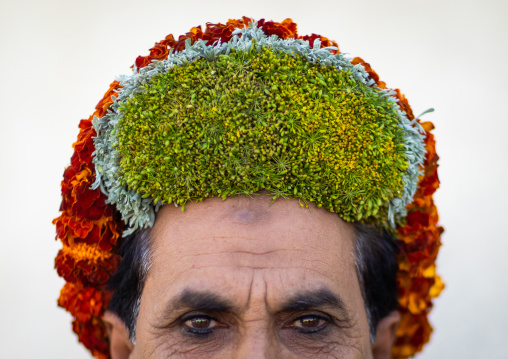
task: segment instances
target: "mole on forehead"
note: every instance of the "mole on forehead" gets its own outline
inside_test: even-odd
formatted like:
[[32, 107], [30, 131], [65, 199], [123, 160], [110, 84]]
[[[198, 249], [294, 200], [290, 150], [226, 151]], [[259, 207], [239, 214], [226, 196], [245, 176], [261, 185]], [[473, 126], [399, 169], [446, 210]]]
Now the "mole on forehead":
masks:
[[196, 206], [192, 206], [193, 215], [202, 219], [207, 217], [207, 222], [211, 221], [217, 223], [224, 221], [227, 223], [251, 225], [264, 224], [268, 225], [277, 222], [309, 222], [307, 221], [315, 222], [318, 212], [328, 213], [323, 210], [315, 209], [316, 213], [308, 209], [302, 208], [298, 200], [280, 198], [272, 202], [272, 197], [263, 193], [258, 193], [252, 196], [246, 196], [238, 195], [234, 197], [229, 197], [224, 201], [219, 198], [211, 198], [207, 199]]
[[271, 213], [273, 210], [270, 205], [270, 198], [261, 198], [257, 196], [253, 198], [239, 196], [230, 201], [225, 211], [224, 215], [234, 222], [247, 224], [256, 223], [263, 221], [269, 221], [271, 217]]
[[238, 221], [247, 223], [255, 221], [256, 217], [256, 213], [249, 209], [243, 208], [241, 209], [240, 209], [234, 214], [234, 218], [233, 219]]

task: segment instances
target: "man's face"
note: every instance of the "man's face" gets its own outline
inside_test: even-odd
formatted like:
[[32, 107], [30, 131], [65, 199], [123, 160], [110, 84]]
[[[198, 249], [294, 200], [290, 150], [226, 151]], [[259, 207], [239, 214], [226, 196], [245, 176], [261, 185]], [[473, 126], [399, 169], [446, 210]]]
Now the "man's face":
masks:
[[186, 205], [185, 211], [168, 204], [159, 211], [152, 232], [152, 262], [142, 295], [136, 330], [136, 343], [131, 357], [143, 358], [372, 358], [366, 314], [355, 267], [353, 228], [336, 215], [313, 206], [309, 209], [302, 208], [297, 200], [279, 199], [270, 205], [271, 197], [264, 195], [250, 197], [233, 197], [226, 200], [212, 199]]

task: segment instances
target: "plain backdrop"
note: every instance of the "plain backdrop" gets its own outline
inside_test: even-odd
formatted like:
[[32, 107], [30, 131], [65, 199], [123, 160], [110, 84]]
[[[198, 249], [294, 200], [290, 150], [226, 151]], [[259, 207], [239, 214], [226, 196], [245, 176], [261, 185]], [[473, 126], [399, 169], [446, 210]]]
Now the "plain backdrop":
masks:
[[441, 158], [439, 172], [442, 184], [435, 197], [445, 231], [437, 268], [448, 286], [436, 303], [430, 319], [435, 328], [431, 342], [418, 358], [508, 358], [508, 244], [507, 225], [508, 85], [508, 0], [407, 0], [305, 1], [257, 0], [253, 1], [95, 0], [1, 0], [0, 11], [0, 358], [90, 358], [88, 352], [80, 345], [71, 330], [71, 316], [55, 304], [63, 282], [53, 269], [53, 260], [61, 244], [54, 240], [55, 230], [50, 221], [58, 215], [62, 174], [69, 162], [80, 119], [88, 117], [116, 75], [130, 73], [130, 67], [138, 55], [146, 55], [155, 42], [172, 32], [176, 37], [197, 25], [246, 16], [281, 21], [288, 17], [298, 23], [299, 34], [317, 33], [336, 40], [342, 51], [366, 59], [389, 87], [402, 89], [417, 115], [432, 106], [437, 111], [422, 118], [434, 122], [438, 153]]

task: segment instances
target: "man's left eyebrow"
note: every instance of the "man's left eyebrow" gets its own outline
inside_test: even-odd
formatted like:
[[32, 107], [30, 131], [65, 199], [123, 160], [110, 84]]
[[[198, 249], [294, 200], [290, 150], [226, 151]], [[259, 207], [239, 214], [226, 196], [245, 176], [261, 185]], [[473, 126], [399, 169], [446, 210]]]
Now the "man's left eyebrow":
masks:
[[341, 312], [344, 317], [349, 317], [349, 312], [345, 303], [340, 296], [335, 294], [329, 289], [324, 288], [312, 291], [305, 291], [294, 294], [282, 304], [281, 311], [285, 312], [302, 311], [325, 306], [329, 306]]

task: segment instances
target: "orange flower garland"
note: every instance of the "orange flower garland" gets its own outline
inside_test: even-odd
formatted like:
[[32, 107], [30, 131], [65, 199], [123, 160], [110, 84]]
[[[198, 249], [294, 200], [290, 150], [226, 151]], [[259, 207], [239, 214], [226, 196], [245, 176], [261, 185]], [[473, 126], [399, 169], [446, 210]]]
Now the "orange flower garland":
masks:
[[[94, 150], [93, 138], [96, 134], [90, 123], [94, 116], [101, 118], [113, 102], [111, 97], [121, 85], [115, 80], [99, 102], [93, 115], [88, 119], [81, 120], [78, 138], [73, 147], [75, 151], [72, 157], [70, 166], [65, 170], [62, 185], [61, 215], [52, 222], [56, 225], [57, 237], [64, 243], [55, 260], [55, 269], [67, 282], [61, 291], [58, 303], [74, 316], [73, 329], [79, 339], [97, 358], [109, 358], [109, 343], [106, 330], [101, 319], [111, 295], [105, 288], [107, 281], [117, 268], [121, 258], [117, 254], [124, 225], [115, 207], [105, 204], [106, 196], [97, 189], [92, 191], [91, 186], [95, 179], [95, 169], [92, 163], [92, 154]], [[405, 224], [397, 228], [400, 251], [398, 256], [399, 268], [397, 276], [399, 295], [399, 307], [402, 317], [391, 358], [408, 358], [421, 350], [430, 337], [432, 329], [426, 317], [432, 306], [432, 299], [438, 296], [444, 286], [435, 270], [435, 263], [443, 230], [438, 224], [438, 215], [432, 197], [439, 184], [434, 136], [429, 132], [434, 128], [430, 122], [422, 122], [426, 135], [425, 143], [427, 152], [418, 189], [408, 209], [408, 214]], [[175, 40], [172, 34], [154, 45], [147, 56], [136, 58], [135, 65], [138, 69], [146, 66], [154, 60], [163, 60], [167, 58], [171, 49], [178, 51], [183, 49], [188, 38], [193, 43], [200, 38], [211, 45], [216, 41], [227, 42], [232, 38], [232, 33], [236, 28], [248, 26], [252, 19], [244, 17], [237, 20], [230, 20], [225, 24], [207, 23], [204, 32], [199, 25]], [[260, 19], [256, 24], [268, 35], [275, 35], [283, 39], [293, 38], [306, 40], [313, 46], [315, 39], [319, 39], [322, 47], [333, 46], [338, 47], [335, 42], [319, 35], [298, 36], [296, 24], [289, 18], [280, 23]], [[387, 86], [362, 58], [354, 58], [352, 64], [361, 64], [380, 89]], [[406, 99], [397, 88], [396, 93], [401, 108], [411, 120], [415, 118]]]
[[109, 344], [105, 327], [101, 319], [111, 294], [105, 290], [105, 285], [118, 266], [121, 258], [116, 254], [123, 227], [123, 223], [113, 207], [105, 204], [106, 196], [98, 190], [92, 190], [91, 186], [95, 179], [95, 168], [91, 161], [94, 148], [92, 137], [96, 135], [91, 123], [93, 116], [102, 117], [112, 101], [111, 96], [120, 85], [115, 81], [96, 107], [95, 113], [89, 119], [80, 121], [80, 130], [77, 141], [73, 145], [75, 151], [71, 159], [71, 164], [64, 172], [64, 178], [61, 185], [62, 191], [61, 215], [52, 222], [56, 225], [57, 237], [63, 242], [63, 248], [59, 252], [55, 260], [55, 269], [67, 282], [60, 294], [58, 304], [70, 312], [74, 316], [73, 329], [79, 339], [91, 352], [97, 358], [109, 358]]
[[[417, 120], [422, 126], [426, 133], [425, 139], [426, 155], [423, 167], [423, 174], [420, 178], [417, 191], [413, 198], [413, 202], [407, 206], [408, 214], [405, 225], [398, 228], [398, 239], [400, 250], [398, 257], [399, 269], [397, 276], [399, 295], [399, 310], [402, 316], [395, 343], [392, 352], [392, 358], [407, 358], [413, 356], [422, 349], [424, 344], [429, 341], [432, 329], [426, 317], [432, 306], [431, 299], [437, 297], [444, 288], [444, 284], [435, 271], [435, 263], [440, 245], [440, 236], [444, 229], [438, 225], [438, 219], [437, 208], [434, 204], [432, 196], [439, 186], [439, 180], [437, 174], [437, 166], [438, 157], [436, 153], [434, 136], [430, 132], [434, 127], [431, 122], [422, 122]], [[358, 57], [353, 59], [352, 64], [361, 64], [380, 88], [386, 88], [386, 84], [381, 81], [370, 65]], [[396, 89], [396, 96], [399, 100], [399, 106], [411, 121], [415, 118], [407, 100], [400, 90]]]

